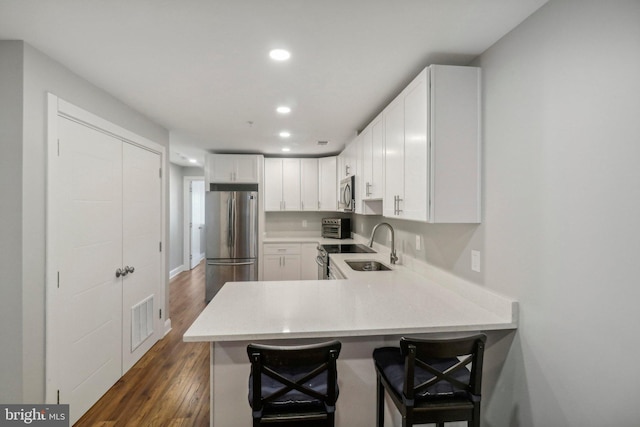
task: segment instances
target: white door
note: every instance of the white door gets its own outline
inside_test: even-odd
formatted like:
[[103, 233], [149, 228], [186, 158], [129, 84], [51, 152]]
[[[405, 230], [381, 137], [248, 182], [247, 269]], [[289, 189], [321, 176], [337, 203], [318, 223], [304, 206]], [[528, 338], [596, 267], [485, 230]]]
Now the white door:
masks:
[[54, 300], [53, 327], [50, 337], [55, 339], [55, 358], [61, 403], [70, 403], [70, 415], [72, 424], [101, 397], [122, 375], [122, 280], [116, 277], [115, 272], [122, 265], [122, 141], [101, 132], [64, 118], [58, 118], [59, 140], [59, 154], [51, 160], [59, 195], [53, 203], [53, 215], [57, 220], [53, 226], [57, 235], [58, 248], [56, 261], [59, 280], [51, 295]]
[[191, 189], [191, 197], [190, 246], [190, 269], [195, 268], [204, 257], [204, 206], [205, 190], [204, 181], [200, 180], [193, 180], [190, 185]]
[[159, 312], [161, 297], [157, 295], [158, 289], [157, 285], [161, 280], [161, 199], [161, 155], [125, 142], [123, 146], [123, 208], [122, 212], [123, 224], [123, 246], [122, 251], [125, 268], [129, 267], [129, 272], [123, 279], [123, 291], [122, 295], [123, 313], [122, 347], [123, 351], [123, 373], [129, 370], [159, 338], [161, 328]]

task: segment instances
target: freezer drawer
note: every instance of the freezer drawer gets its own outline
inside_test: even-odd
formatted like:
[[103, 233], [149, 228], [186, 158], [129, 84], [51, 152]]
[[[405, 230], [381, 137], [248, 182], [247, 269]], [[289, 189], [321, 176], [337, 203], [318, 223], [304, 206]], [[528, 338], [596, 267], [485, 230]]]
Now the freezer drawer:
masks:
[[243, 281], [256, 281], [258, 277], [257, 259], [222, 259], [216, 260], [208, 259], [206, 266], [206, 287], [205, 298], [207, 303], [213, 298], [226, 282]]

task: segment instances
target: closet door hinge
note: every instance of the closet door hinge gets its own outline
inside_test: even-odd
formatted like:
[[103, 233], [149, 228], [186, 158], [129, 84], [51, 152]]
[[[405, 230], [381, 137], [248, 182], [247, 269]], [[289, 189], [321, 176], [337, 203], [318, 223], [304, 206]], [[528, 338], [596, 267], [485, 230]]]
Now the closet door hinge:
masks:
[[60, 155], [60, 141], [58, 138], [57, 143], [57, 154], [59, 158]]
[[60, 288], [60, 274], [61, 273], [57, 272], [57, 288]]
[[162, 319], [162, 309], [159, 309], [159, 319]]
[[60, 404], [60, 392], [61, 391], [57, 390], [57, 404]]
[[159, 252], [162, 252], [162, 242], [159, 242]]
[[159, 168], [159, 178], [162, 178], [162, 168]]

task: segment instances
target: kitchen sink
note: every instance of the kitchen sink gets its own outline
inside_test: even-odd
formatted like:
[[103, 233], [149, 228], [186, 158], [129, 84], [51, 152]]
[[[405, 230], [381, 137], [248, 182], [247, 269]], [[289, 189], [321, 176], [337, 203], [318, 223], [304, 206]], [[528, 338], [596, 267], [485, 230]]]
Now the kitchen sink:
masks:
[[392, 269], [387, 266], [377, 261], [371, 260], [360, 260], [356, 261], [346, 260], [347, 265], [352, 269], [356, 271], [389, 271]]

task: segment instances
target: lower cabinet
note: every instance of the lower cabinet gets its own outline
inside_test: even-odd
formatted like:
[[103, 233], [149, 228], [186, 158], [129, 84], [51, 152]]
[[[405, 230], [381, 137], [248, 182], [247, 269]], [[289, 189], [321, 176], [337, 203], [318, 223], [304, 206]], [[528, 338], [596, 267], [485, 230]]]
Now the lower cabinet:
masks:
[[300, 280], [300, 264], [301, 260], [300, 249], [300, 244], [264, 244], [263, 273], [263, 280], [267, 281]]
[[265, 243], [263, 246], [264, 255], [263, 260], [263, 281], [310, 280], [316, 280], [318, 276], [318, 269], [315, 261], [317, 252], [317, 243]]

